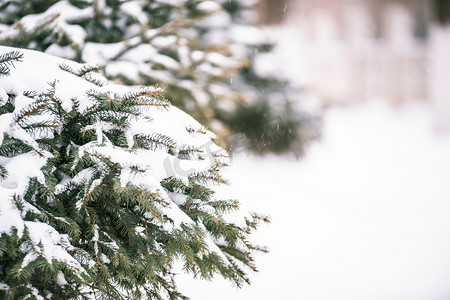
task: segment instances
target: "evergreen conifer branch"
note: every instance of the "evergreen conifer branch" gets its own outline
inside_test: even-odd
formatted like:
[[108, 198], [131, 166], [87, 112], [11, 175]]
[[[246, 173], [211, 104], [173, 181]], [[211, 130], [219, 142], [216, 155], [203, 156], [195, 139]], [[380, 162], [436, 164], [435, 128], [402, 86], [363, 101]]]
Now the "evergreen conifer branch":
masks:
[[17, 50], [16, 50], [11, 51], [6, 53], [0, 54], [0, 76], [4, 76], [8, 75], [10, 71], [10, 67], [14, 67], [14, 62], [20, 62], [24, 55]]
[[21, 61], [23, 57], [23, 53], [22, 53], [18, 50], [15, 50], [1, 54], [0, 55], [0, 64], [4, 64], [6, 65], [13, 66], [13, 63]]
[[98, 65], [92, 65], [86, 64], [77, 70], [75, 70], [67, 64], [65, 63], [59, 65], [59, 68], [64, 71], [69, 72], [69, 73], [85, 79], [86, 80], [96, 85], [101, 87], [104, 83], [102, 80], [95, 78], [91, 76], [91, 73], [98, 73], [102, 68]]
[[[185, 298], [176, 288], [171, 270], [176, 260], [183, 261], [185, 270], [198, 277], [210, 279], [217, 273], [239, 285], [249, 280], [239, 263], [253, 270], [250, 251], [258, 248], [247, 242], [247, 235], [257, 224], [257, 220], [249, 219], [245, 229], [225, 222], [224, 215], [239, 208], [236, 200], [217, 200], [213, 187], [224, 182], [220, 175], [219, 161], [208, 167], [215, 158], [211, 149], [197, 146], [211, 141], [208, 132], [173, 108], [160, 111], [158, 107], [170, 107], [159, 88], [145, 88], [124, 93], [116, 92], [112, 89], [96, 87], [67, 99], [56, 93], [63, 83], [50, 82], [50, 88], [23, 93], [29, 104], [20, 108], [14, 108], [14, 89], [0, 112], [11, 118], [12, 130], [4, 133], [0, 149], [0, 155], [12, 160], [33, 152], [40, 153], [42, 166], [28, 181], [24, 191], [13, 198], [7, 198], [24, 218], [24, 223], [51, 227], [51, 236], [59, 250], [67, 255], [63, 258], [46, 256], [46, 242], [41, 247], [26, 225], [21, 234], [8, 233], [0, 235], [0, 253], [7, 253], [0, 261], [0, 275], [9, 274], [3, 282], [16, 290], [0, 291], [0, 297], [21, 297], [27, 295], [46, 297], [50, 293], [64, 299], [97, 295], [105, 299], [128, 299], [165, 298], [169, 295], [175, 299]], [[136, 126], [134, 121], [156, 122], [149, 117], [158, 114], [166, 114], [180, 119], [180, 136], [170, 136], [163, 132], [166, 128], [155, 126], [155, 132]], [[196, 170], [160, 179], [155, 177], [152, 164], [162, 164], [165, 157], [167, 161], [190, 160]], [[88, 73], [82, 74], [62, 66], [58, 72], [68, 71], [77, 85], [93, 87], [86, 83]], [[0, 168], [0, 177], [11, 175], [7, 165]], [[186, 200], [180, 202], [173, 200], [178, 196]], [[37, 277], [43, 269], [49, 274]], [[135, 181], [134, 177], [141, 177], [143, 181]], [[188, 128], [200, 128], [190, 132]], [[61, 278], [68, 284], [61, 284]]]
[[8, 172], [6, 168], [4, 166], [0, 165], [0, 180], [6, 179], [8, 176]]
[[26, 153], [32, 150], [33, 148], [26, 143], [22, 141], [9, 136], [8, 134], [4, 133], [3, 142], [0, 147], [0, 155], [6, 157], [13, 157], [23, 153]]
[[178, 158], [183, 160], [198, 159], [202, 160], [204, 159], [202, 155], [203, 154], [206, 152], [202, 149], [198, 147], [192, 146], [182, 146], [184, 147], [180, 147], [180, 149], [178, 153]]
[[160, 88], [154, 88], [144, 87], [146, 88], [141, 88], [141, 89], [137, 91], [133, 91], [128, 93], [124, 95], [121, 99], [122, 102], [126, 102], [131, 100], [135, 100], [140, 97], [146, 97], [154, 95], [161, 95], [163, 92], [164, 91]]
[[169, 137], [161, 134], [155, 133], [154, 133], [150, 135], [138, 134], [133, 137], [134, 141], [133, 146], [136, 149], [148, 149], [152, 150], [163, 147], [167, 149], [167, 150], [174, 149], [177, 145], [175, 141]]

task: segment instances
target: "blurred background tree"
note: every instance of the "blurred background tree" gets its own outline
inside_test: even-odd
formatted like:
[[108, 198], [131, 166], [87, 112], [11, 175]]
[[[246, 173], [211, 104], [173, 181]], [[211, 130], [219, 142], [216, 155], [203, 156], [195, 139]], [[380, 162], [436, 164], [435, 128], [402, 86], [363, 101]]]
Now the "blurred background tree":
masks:
[[434, 11], [434, 15], [437, 21], [442, 24], [446, 24], [450, 23], [450, 2], [446, 0], [432, 0]]
[[243, 146], [258, 153], [273, 152], [278, 153], [290, 151], [301, 155], [305, 144], [316, 136], [314, 119], [296, 108], [301, 93], [291, 87], [281, 68], [277, 67], [272, 51], [274, 45], [258, 26], [258, 19], [255, 9], [256, 1], [238, 0], [221, 0], [217, 1], [191, 0], [168, 1], [164, 0], [131, 1], [111, 0], [49, 0], [15, 1], [0, 1], [0, 44], [33, 49], [81, 62], [100, 62], [103, 74], [109, 79], [128, 85], [142, 85], [159, 84], [165, 87], [167, 96], [173, 104], [186, 111], [218, 134], [218, 142], [230, 150]]
[[436, 130], [441, 133], [450, 132], [450, 120], [448, 116], [450, 112], [450, 89], [448, 71], [450, 67], [450, 2], [443, 0], [433, 0], [431, 3], [434, 21], [430, 31], [429, 54], [429, 59], [428, 66], [430, 99], [432, 99], [435, 108]]

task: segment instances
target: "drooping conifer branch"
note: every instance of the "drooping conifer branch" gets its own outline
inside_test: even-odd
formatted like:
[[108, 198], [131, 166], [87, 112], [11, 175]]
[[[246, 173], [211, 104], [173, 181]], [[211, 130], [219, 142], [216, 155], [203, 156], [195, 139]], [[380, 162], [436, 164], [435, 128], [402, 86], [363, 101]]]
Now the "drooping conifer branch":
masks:
[[11, 69], [9, 68], [14, 66], [14, 62], [18, 62], [22, 60], [23, 56], [24, 55], [17, 50], [14, 50], [9, 52], [0, 54], [0, 76], [4, 76], [9, 74], [10, 70]]
[[[0, 232], [0, 283], [11, 288], [6, 290], [0, 289], [0, 298], [45, 297], [52, 295], [61, 299], [72, 299], [95, 296], [106, 299], [145, 299], [184, 298], [174, 284], [173, 266], [176, 260], [182, 260], [186, 271], [198, 277], [209, 279], [218, 274], [240, 285], [249, 280], [245, 270], [253, 270], [251, 251], [258, 248], [247, 241], [248, 235], [258, 222], [251, 217], [243, 227], [226, 222], [224, 215], [238, 209], [236, 200], [221, 200], [216, 198], [215, 187], [224, 182], [218, 167], [223, 165], [214, 154], [219, 147], [201, 147], [211, 142], [211, 134], [194, 120], [174, 107], [163, 97], [161, 89], [152, 87], [135, 90], [108, 84], [102, 87], [91, 85], [88, 77], [97, 69], [89, 67], [78, 66], [73, 62], [58, 66], [46, 55], [24, 50], [26, 59], [24, 67], [51, 71], [41, 74], [50, 85], [30, 89], [27, 82], [21, 82], [20, 76], [3, 78], [12, 80], [1, 86], [9, 96], [0, 107], [1, 124], [5, 131], [0, 142], [0, 156], [5, 164], [0, 166], [0, 179], [7, 180], [3, 192], [10, 188], [13, 192], [0, 195], [0, 200], [18, 216], [18, 225], [7, 232]], [[23, 57], [17, 53], [0, 63], [7, 66]], [[11, 162], [23, 161], [29, 168], [18, 171]], [[170, 126], [157, 124], [165, 118], [170, 120]], [[187, 170], [178, 171], [178, 163], [188, 165]], [[21, 84], [20, 89], [15, 88], [16, 81]]]

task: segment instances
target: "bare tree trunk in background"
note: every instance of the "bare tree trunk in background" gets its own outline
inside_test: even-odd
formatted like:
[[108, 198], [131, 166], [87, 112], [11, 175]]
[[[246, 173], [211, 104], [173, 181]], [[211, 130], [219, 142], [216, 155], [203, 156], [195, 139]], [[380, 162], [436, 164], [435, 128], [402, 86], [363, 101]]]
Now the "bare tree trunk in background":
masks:
[[449, 25], [450, 21], [450, 1], [446, 0], [432, 0], [434, 12], [435, 19], [441, 24], [445, 25]]
[[429, 77], [430, 97], [433, 102], [435, 109], [435, 114], [437, 123], [436, 125], [438, 132], [450, 132], [450, 0], [432, 0], [435, 22], [431, 28], [430, 33], [429, 72]]
[[289, 8], [289, 4], [293, 0], [260, 0], [259, 7], [262, 22], [266, 24], [280, 24], [282, 21], [285, 13]]

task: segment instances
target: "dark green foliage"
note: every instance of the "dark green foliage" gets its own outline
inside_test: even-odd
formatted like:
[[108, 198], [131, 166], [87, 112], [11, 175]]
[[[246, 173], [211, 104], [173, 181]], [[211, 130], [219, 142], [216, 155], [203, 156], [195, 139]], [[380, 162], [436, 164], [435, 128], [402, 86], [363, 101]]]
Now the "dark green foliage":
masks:
[[[73, 288], [82, 285], [83, 281], [79, 278], [64, 264], [55, 260], [50, 263], [44, 257], [40, 256], [33, 260], [24, 267], [21, 266], [24, 259], [25, 255], [20, 249], [32, 247], [31, 243], [27, 242], [29, 238], [27, 231], [19, 238], [15, 230], [11, 235], [2, 234], [0, 238], [0, 277], [2, 281], [8, 283], [10, 290], [0, 290], [0, 295], [2, 299], [36, 299], [37, 295], [46, 296], [56, 295], [60, 299], [74, 299], [80, 294]], [[70, 278], [74, 284], [73, 286], [61, 286], [56, 284], [60, 271], [66, 278]], [[43, 289], [37, 294], [35, 287]]]

